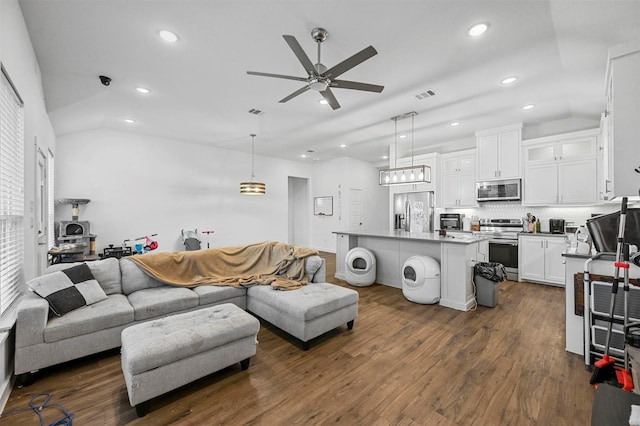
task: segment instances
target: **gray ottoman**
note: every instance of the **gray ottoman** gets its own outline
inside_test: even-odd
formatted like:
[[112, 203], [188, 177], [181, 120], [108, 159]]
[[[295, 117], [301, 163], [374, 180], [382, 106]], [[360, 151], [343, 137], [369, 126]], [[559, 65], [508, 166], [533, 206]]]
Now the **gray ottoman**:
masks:
[[354, 321], [358, 314], [358, 301], [359, 295], [357, 291], [328, 283], [311, 283], [301, 288], [289, 291], [275, 290], [268, 286], [254, 286], [247, 289], [247, 309], [251, 312], [302, 341], [304, 350], [308, 349], [310, 340], [346, 323], [350, 330], [353, 326]]
[[122, 331], [121, 363], [131, 406], [135, 406], [138, 416], [142, 417], [148, 412], [150, 399], [165, 393], [238, 362], [244, 370], [248, 368], [250, 359], [256, 353], [257, 337], [260, 325], [258, 320], [235, 305], [228, 303], [130, 326]]

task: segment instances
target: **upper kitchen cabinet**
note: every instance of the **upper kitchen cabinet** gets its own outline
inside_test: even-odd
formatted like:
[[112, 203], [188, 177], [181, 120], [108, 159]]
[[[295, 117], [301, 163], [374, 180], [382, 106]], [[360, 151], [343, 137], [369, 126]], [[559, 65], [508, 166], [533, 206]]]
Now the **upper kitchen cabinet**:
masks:
[[511, 125], [493, 129], [489, 129], [476, 132], [477, 144], [477, 181], [484, 181], [521, 178], [521, 145], [522, 123], [518, 123]]
[[599, 133], [599, 129], [589, 130], [527, 140], [523, 142], [524, 159], [523, 200], [523, 205], [587, 205], [596, 204], [598, 200], [597, 169], [597, 148]]
[[430, 183], [408, 184], [391, 185], [392, 193], [424, 191], [436, 191], [437, 185], [438, 172], [439, 154], [435, 153], [428, 154], [422, 154], [409, 157], [398, 158], [397, 163], [392, 167], [407, 167], [413, 165], [424, 165], [429, 167], [430, 173]]
[[465, 151], [443, 154], [441, 156], [441, 188], [437, 197], [439, 206], [444, 208], [455, 207], [473, 207], [477, 206], [475, 195], [475, 170], [476, 150], [465, 150]]
[[640, 186], [640, 43], [634, 42], [610, 48], [606, 80], [607, 110], [605, 114], [604, 136], [603, 140], [604, 152], [604, 182], [603, 186], [604, 198], [609, 200], [620, 196], [638, 196]]

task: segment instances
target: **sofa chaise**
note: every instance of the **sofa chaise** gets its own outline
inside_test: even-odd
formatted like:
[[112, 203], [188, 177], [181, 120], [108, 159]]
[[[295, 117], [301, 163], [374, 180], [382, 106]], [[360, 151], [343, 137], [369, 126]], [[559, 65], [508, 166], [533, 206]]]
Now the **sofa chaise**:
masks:
[[[29, 384], [33, 379], [32, 373], [40, 369], [121, 346], [121, 332], [131, 325], [226, 303], [232, 303], [245, 310], [254, 303], [257, 315], [277, 326], [302, 341], [304, 349], [308, 349], [308, 341], [345, 323], [351, 328], [357, 315], [358, 293], [353, 290], [327, 283], [324, 259], [312, 254], [305, 260], [304, 271], [309, 284], [297, 290], [283, 291], [264, 286], [266, 291], [253, 294], [246, 288], [227, 285], [201, 285], [191, 288], [168, 285], [150, 276], [130, 258], [110, 258], [85, 263], [106, 295], [104, 299], [59, 316], [51, 315], [49, 301], [27, 289], [18, 309], [16, 325], [15, 362], [14, 370], [20, 383]], [[77, 267], [79, 263], [53, 264], [46, 269], [44, 276]], [[307, 313], [300, 306], [300, 301], [305, 299]], [[315, 285], [319, 286], [316, 292], [308, 292]]]

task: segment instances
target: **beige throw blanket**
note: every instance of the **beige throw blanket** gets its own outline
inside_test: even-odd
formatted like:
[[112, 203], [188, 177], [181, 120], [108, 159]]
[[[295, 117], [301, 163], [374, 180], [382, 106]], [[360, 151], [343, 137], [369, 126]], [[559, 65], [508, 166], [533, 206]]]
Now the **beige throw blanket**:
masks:
[[270, 285], [276, 289], [291, 290], [307, 284], [305, 269], [305, 258], [312, 255], [317, 255], [318, 251], [278, 242], [264, 242], [249, 245], [193, 251], [148, 253], [144, 255], [128, 257], [151, 276], [167, 284], [191, 287], [201, 285], [228, 285], [236, 287], [250, 286], [255, 284]]

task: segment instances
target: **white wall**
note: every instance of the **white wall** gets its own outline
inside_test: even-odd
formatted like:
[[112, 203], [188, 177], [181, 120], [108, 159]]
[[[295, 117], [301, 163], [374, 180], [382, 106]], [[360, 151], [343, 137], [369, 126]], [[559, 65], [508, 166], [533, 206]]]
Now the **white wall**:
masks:
[[312, 197], [333, 196], [333, 216], [313, 216], [311, 220], [311, 239], [318, 248], [325, 251], [336, 252], [336, 237], [333, 231], [343, 231], [348, 230], [349, 204], [349, 189], [361, 189], [363, 197], [363, 226], [365, 230], [378, 230], [387, 229], [387, 222], [388, 218], [387, 205], [388, 189], [378, 185], [378, 170], [369, 163], [344, 157], [314, 165]]
[[[35, 178], [35, 153], [34, 144], [36, 137], [40, 147], [55, 153], [55, 136], [45, 109], [40, 72], [20, 8], [16, 0], [0, 0], [0, 61], [6, 69], [24, 102], [25, 124], [25, 209], [27, 216], [25, 222], [25, 254], [24, 275], [27, 280], [36, 274], [36, 237], [34, 228]], [[11, 390], [11, 376], [13, 369], [11, 339], [6, 339], [6, 331], [0, 334], [0, 353], [4, 354], [0, 368], [0, 411], [4, 405]]]
[[[210, 237], [211, 247], [229, 246], [269, 240], [288, 241], [288, 176], [310, 177], [311, 171], [307, 164], [259, 156], [254, 157], [256, 179], [266, 184], [266, 196], [242, 196], [239, 191], [239, 182], [249, 180], [251, 173], [251, 159], [250, 154], [216, 148], [180, 141], [111, 130], [95, 130], [58, 137], [56, 172], [56, 198], [86, 198], [91, 200], [88, 204], [80, 206], [80, 220], [88, 220], [91, 224], [91, 232], [97, 235], [96, 244], [98, 253], [109, 244], [120, 246], [125, 239], [156, 233], [160, 251], [184, 250], [181, 234], [182, 229], [214, 230], [215, 234]], [[71, 206], [67, 204], [56, 207], [56, 220], [71, 220]], [[206, 247], [206, 236], [202, 241]]]
[[0, 60], [10, 76], [24, 103], [25, 137], [25, 212], [27, 216], [25, 220], [25, 266], [24, 271], [26, 280], [34, 277], [36, 273], [36, 247], [37, 237], [34, 224], [35, 195], [36, 191], [35, 172], [35, 141], [44, 151], [49, 150], [55, 153], [55, 136], [45, 108], [40, 71], [18, 2], [14, 0], [0, 0]]
[[[308, 247], [334, 253], [336, 246], [334, 231], [345, 230], [347, 225], [348, 190], [355, 187], [363, 190], [365, 229], [384, 229], [386, 225], [386, 190], [377, 185], [377, 170], [369, 163], [347, 158], [312, 164], [255, 156], [255, 178], [266, 183], [267, 195], [263, 197], [247, 197], [239, 194], [239, 183], [250, 178], [250, 155], [186, 142], [111, 130], [97, 130], [61, 136], [57, 140], [56, 198], [89, 198], [91, 202], [80, 206], [80, 220], [90, 220], [92, 233], [97, 235], [96, 243], [98, 252], [110, 244], [120, 246], [124, 239], [157, 233], [158, 251], [184, 250], [180, 234], [181, 229], [215, 230], [210, 240], [212, 247], [235, 245], [267, 240], [290, 241], [289, 202], [292, 197], [300, 201], [299, 195], [291, 194], [290, 176], [301, 182], [308, 179], [311, 194], [307, 196], [308, 236], [301, 235], [301, 229], [295, 228], [297, 237], [308, 238]], [[313, 216], [312, 196], [334, 196], [334, 216]], [[56, 220], [71, 220], [71, 205], [56, 206]]]

